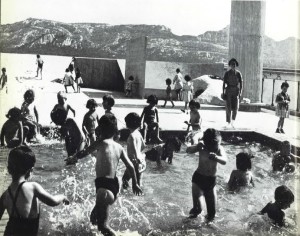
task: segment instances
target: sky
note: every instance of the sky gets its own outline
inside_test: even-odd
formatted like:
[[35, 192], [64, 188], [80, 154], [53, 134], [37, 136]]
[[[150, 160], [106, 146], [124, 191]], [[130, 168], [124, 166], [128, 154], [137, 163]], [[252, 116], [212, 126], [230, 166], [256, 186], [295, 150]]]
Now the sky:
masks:
[[[106, 23], [114, 25], [121, 24], [135, 24], [164, 25], [169, 28], [174, 34], [181, 35], [198, 35], [210, 30], [220, 30], [229, 25], [230, 21], [231, 0], [129, 0], [1, 0], [1, 24], [10, 24], [18, 21], [22, 21], [30, 17], [44, 19], [53, 20], [68, 23], [82, 22], [95, 23]], [[265, 34], [270, 37], [276, 40], [282, 40], [292, 36], [300, 38], [300, 34], [297, 23], [300, 19], [299, 15], [300, 11], [300, 0], [266, 0], [266, 8]]]

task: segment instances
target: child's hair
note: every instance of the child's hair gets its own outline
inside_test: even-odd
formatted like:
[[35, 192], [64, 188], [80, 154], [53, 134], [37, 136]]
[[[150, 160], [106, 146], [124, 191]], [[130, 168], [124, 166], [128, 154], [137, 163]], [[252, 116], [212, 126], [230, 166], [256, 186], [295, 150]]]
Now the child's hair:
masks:
[[167, 85], [171, 85], [172, 82], [170, 78], [168, 78], [165, 80]]
[[70, 72], [69, 68], [66, 68], [65, 72]]
[[6, 72], [6, 68], [4, 66], [2, 69], [2, 72]]
[[228, 64], [229, 66], [234, 63], [238, 68], [239, 64], [238, 61], [234, 58], [233, 58], [229, 60]]
[[98, 105], [94, 99], [90, 99], [87, 101], [86, 108], [88, 108], [89, 109], [93, 107], [97, 107]]
[[32, 89], [28, 89], [24, 94], [24, 100], [30, 99], [34, 99], [35, 98], [35, 94], [33, 90]]
[[36, 160], [35, 155], [31, 149], [27, 146], [21, 146], [15, 148], [10, 151], [8, 158], [8, 172], [13, 176], [20, 176], [26, 174], [33, 167], [34, 167]]
[[254, 157], [248, 153], [242, 152], [236, 155], [236, 166], [238, 170], [245, 171], [250, 170], [252, 167], [251, 159]]
[[290, 204], [294, 202], [294, 195], [290, 189], [286, 186], [284, 185], [280, 185], [282, 186], [277, 187], [275, 191], [275, 201], [279, 202], [280, 203], [290, 203]]
[[157, 95], [149, 95], [147, 99], [147, 103], [151, 104], [150, 103], [157, 105], [158, 100], [156, 96]]
[[117, 120], [115, 116], [111, 114], [105, 114], [100, 118], [99, 123], [98, 123], [101, 135], [101, 137], [103, 137], [105, 139], [113, 137], [118, 131], [117, 122]]
[[289, 141], [285, 140], [287, 141], [283, 141], [281, 144], [281, 148], [288, 146], [290, 146], [291, 145]]
[[65, 93], [64, 95], [61, 91], [57, 93], [57, 97], [58, 99], [61, 98], [65, 100], [67, 100], [67, 97], [65, 95]]
[[128, 79], [128, 80], [133, 81], [134, 79], [134, 77], [133, 76], [129, 76]]
[[104, 95], [103, 97], [103, 101], [106, 101], [108, 106], [111, 107], [113, 107], [115, 103], [114, 97], [111, 95]]
[[221, 136], [219, 131], [212, 128], [208, 128], [204, 133], [203, 136], [203, 140], [204, 144], [208, 150], [208, 151], [212, 152], [216, 152], [218, 151], [217, 147], [218, 145], [221, 141]]
[[180, 149], [182, 144], [178, 137], [173, 136], [169, 136], [171, 137], [168, 137], [165, 143], [165, 146], [168, 146], [169, 144], [173, 144], [174, 148], [175, 147], [174, 151], [176, 152], [180, 151]]
[[21, 110], [19, 108], [15, 107], [13, 108], [11, 108], [6, 115], [6, 117], [10, 119], [10, 118], [12, 119], [19, 120], [21, 117]]
[[191, 81], [192, 80], [190, 76], [189, 75], [185, 75], [184, 79], [187, 81]]
[[289, 88], [289, 85], [286, 81], [281, 84], [281, 89], [285, 88], [283, 87]]
[[40, 56], [41, 55], [37, 54], [37, 58], [40, 58]]
[[125, 118], [126, 126], [131, 129], [135, 129], [141, 126], [141, 120], [140, 116], [136, 113], [132, 112], [133, 113], [129, 113]]
[[189, 107], [192, 106], [194, 106], [198, 109], [200, 109], [200, 103], [194, 99], [192, 99], [189, 103]]
[[178, 69], [177, 67], [176, 72], [179, 73], [180, 71], [179, 67]]

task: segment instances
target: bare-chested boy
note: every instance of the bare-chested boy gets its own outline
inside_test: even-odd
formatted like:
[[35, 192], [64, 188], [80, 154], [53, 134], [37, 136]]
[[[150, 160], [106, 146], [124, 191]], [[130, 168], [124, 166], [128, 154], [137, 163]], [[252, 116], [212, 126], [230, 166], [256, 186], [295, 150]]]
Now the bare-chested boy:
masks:
[[107, 224], [109, 213], [109, 206], [115, 202], [119, 189], [118, 179], [116, 176], [117, 167], [120, 159], [122, 160], [131, 173], [133, 180], [132, 188], [134, 193], [138, 195], [142, 193], [142, 191], [137, 183], [135, 170], [123, 147], [114, 141], [113, 138], [117, 131], [117, 122], [116, 117], [110, 114], [106, 114], [100, 118], [99, 127], [101, 134], [101, 139], [95, 142], [85, 150], [74, 155], [73, 157], [66, 159], [66, 164], [72, 164], [81, 158], [96, 150], [96, 177], [95, 184], [97, 193], [96, 200], [96, 205], [91, 214], [91, 222], [98, 225], [98, 230], [104, 235], [115, 235], [114, 231]]
[[188, 125], [187, 132], [189, 132], [189, 128], [192, 127], [192, 130], [190, 134], [189, 134], [191, 138], [191, 143], [192, 145], [197, 144], [200, 138], [202, 138], [203, 134], [201, 130], [201, 126], [202, 120], [199, 111], [200, 107], [200, 103], [193, 99], [189, 102], [190, 114], [190, 121], [188, 122], [184, 122]]

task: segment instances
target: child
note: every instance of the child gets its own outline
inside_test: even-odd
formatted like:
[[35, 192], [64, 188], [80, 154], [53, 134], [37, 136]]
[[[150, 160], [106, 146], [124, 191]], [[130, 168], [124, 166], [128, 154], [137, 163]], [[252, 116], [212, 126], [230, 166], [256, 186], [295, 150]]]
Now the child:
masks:
[[92, 144], [95, 140], [96, 142], [96, 137], [95, 130], [98, 125], [99, 119], [99, 117], [96, 111], [96, 107], [98, 106], [95, 100], [93, 99], [89, 99], [87, 102], [86, 107], [90, 110], [85, 114], [82, 125], [82, 129], [84, 133], [86, 138], [88, 141], [88, 145]]
[[5, 210], [7, 210], [9, 216], [9, 220], [5, 230], [4, 235], [29, 235], [31, 236], [38, 235], [40, 211], [40, 201], [49, 206], [58, 206], [60, 203], [69, 204], [69, 200], [63, 195], [51, 195], [39, 184], [35, 182], [30, 182], [28, 181], [36, 161], [35, 155], [29, 147], [25, 146], [21, 146], [10, 151], [8, 158], [8, 171], [12, 177], [12, 182], [6, 191], [2, 194], [0, 202], [0, 219], [1, 219]]
[[254, 187], [253, 177], [252, 174], [251, 170], [252, 166], [251, 159], [253, 156], [247, 153], [240, 152], [236, 157], [236, 166], [237, 170], [233, 170], [231, 173], [230, 178], [228, 184], [229, 190], [232, 191], [239, 190], [240, 187], [244, 186], [248, 186], [252, 185]]
[[62, 92], [58, 92], [57, 96], [58, 102], [59, 103], [55, 105], [51, 112], [50, 117], [51, 115], [51, 120], [57, 125], [58, 125], [62, 126], [65, 122], [67, 118], [68, 112], [70, 110], [71, 110], [75, 118], [75, 111], [70, 105], [66, 103], [67, 98], [66, 97]]
[[25, 138], [27, 134], [29, 128], [27, 126], [23, 127], [22, 123], [22, 119], [21, 110], [18, 108], [14, 107], [8, 111], [8, 113], [6, 116], [8, 119], [4, 124], [1, 131], [1, 146], [4, 146], [4, 137], [8, 148], [13, 148], [19, 146], [24, 142], [25, 144]]
[[193, 207], [190, 211], [190, 218], [195, 218], [201, 213], [202, 209], [200, 204], [199, 197], [204, 196], [206, 203], [206, 207], [208, 213], [206, 217], [207, 222], [213, 221], [215, 216], [216, 200], [216, 188], [215, 190], [216, 180], [217, 164], [219, 163], [225, 165], [227, 160], [225, 152], [221, 144], [221, 136], [219, 131], [210, 128], [205, 131], [203, 138], [203, 143], [199, 143], [193, 146], [187, 147], [186, 152], [189, 153], [194, 153], [199, 152], [199, 162], [197, 170], [194, 173], [192, 179], [192, 185]]
[[300, 158], [297, 156], [291, 153], [291, 146], [289, 141], [283, 141], [281, 145], [281, 150], [274, 155], [272, 162], [273, 171], [284, 171], [290, 173], [295, 171], [295, 163], [300, 162]]
[[118, 179], [116, 175], [119, 159], [121, 159], [129, 170], [133, 179], [132, 184], [133, 192], [138, 195], [142, 193], [141, 189], [137, 183], [136, 175], [134, 167], [122, 146], [114, 141], [113, 138], [117, 131], [117, 121], [115, 117], [109, 113], [100, 118], [99, 124], [102, 140], [97, 141], [95, 142], [85, 150], [76, 154], [71, 158], [66, 159], [66, 164], [71, 164], [77, 162], [77, 159], [82, 158], [97, 149], [96, 158], [96, 178], [95, 182], [97, 195], [96, 198], [96, 205], [91, 214], [91, 222], [98, 225], [98, 230], [104, 235], [115, 235], [112, 229], [108, 226], [109, 208], [116, 200], [119, 189]]
[[176, 97], [177, 101], [181, 101], [182, 99], [182, 95], [183, 81], [182, 83], [183, 77], [181, 73], [179, 68], [177, 68], [176, 71], [177, 74], [175, 76], [173, 80], [173, 84], [175, 84], [174, 89], [176, 93]]
[[83, 79], [82, 81], [81, 73], [79, 68], [76, 68], [75, 79], [76, 84], [77, 82], [77, 93], [80, 93], [80, 89], [82, 84], [83, 84]]
[[201, 126], [202, 120], [200, 114], [198, 110], [200, 109], [200, 103], [194, 99], [189, 102], [190, 114], [190, 122], [184, 122], [188, 125], [187, 132], [189, 132], [189, 128], [192, 127], [192, 132], [186, 136], [191, 138], [191, 143], [192, 145], [197, 144], [200, 138], [202, 138], [203, 134], [201, 130]]
[[38, 77], [38, 73], [40, 70], [41, 78], [42, 80], [42, 74], [43, 66], [44, 62], [39, 54], [36, 56], [37, 58], [36, 62], [37, 66], [37, 73], [36, 77]]
[[[162, 141], [159, 137], [159, 124], [158, 111], [156, 107], [158, 101], [156, 96], [154, 95], [149, 95], [146, 102], [150, 104], [144, 108], [142, 113], [141, 115], [141, 119], [143, 120], [144, 140], [146, 140], [146, 142], [149, 142], [149, 137], [147, 140], [147, 132], [151, 131], [155, 129], [156, 134], [155, 138], [157, 141], [157, 142], [161, 143]], [[158, 122], [153, 121], [155, 120], [155, 116], [157, 121]]]
[[21, 107], [21, 112], [24, 119], [23, 120], [23, 125], [29, 127], [29, 131], [27, 137], [27, 141], [31, 142], [32, 141], [36, 141], [36, 134], [38, 133], [39, 121], [39, 116], [34, 102], [35, 96], [34, 92], [32, 89], [28, 89], [24, 94], [24, 101]]
[[287, 93], [288, 87], [289, 89], [289, 85], [287, 82], [283, 82], [281, 86], [282, 92], [278, 94], [277, 94], [275, 102], [277, 103], [276, 112], [276, 116], [278, 116], [279, 117], [278, 126], [276, 130], [276, 133], [285, 133], [283, 129], [284, 121], [284, 119], [289, 117], [289, 108], [290, 98], [288, 94]]
[[[145, 144], [140, 132], [139, 133], [139, 129], [141, 125], [141, 119], [138, 114], [134, 113], [129, 113], [125, 118], [126, 125], [129, 130], [130, 130], [130, 134], [127, 140], [127, 154], [133, 165], [135, 169], [137, 180], [138, 185], [141, 186], [142, 178], [142, 173], [146, 168], [145, 154], [143, 153], [142, 152], [145, 147]], [[123, 188], [126, 189], [128, 188], [128, 183], [131, 177], [130, 172], [127, 168], [122, 178], [123, 182]]]
[[72, 86], [72, 87], [74, 90], [75, 93], [74, 82], [74, 80], [71, 73], [70, 74], [70, 70], [68, 68], [64, 71], [66, 72], [64, 77], [63, 82], [66, 92], [67, 93], [68, 93], [67, 88], [68, 86]]
[[185, 112], [187, 109], [187, 105], [193, 98], [193, 85], [191, 81], [191, 77], [188, 75], [187, 75], [183, 78], [187, 81], [186, 82], [183, 86], [183, 90], [182, 88], [183, 94], [183, 100], [185, 103], [185, 105], [184, 110], [180, 110], [185, 113]]
[[126, 97], [131, 97], [132, 95], [132, 86], [134, 79], [134, 77], [133, 76], [129, 76], [128, 81], [126, 85], [125, 94]]
[[75, 63], [76, 59], [75, 57], [72, 57], [72, 59], [68, 67], [69, 70], [72, 76], [75, 67]]
[[161, 107], [165, 107], [168, 100], [170, 100], [170, 101], [172, 105], [172, 109], [174, 106], [174, 102], [173, 104], [172, 97], [171, 86], [170, 86], [172, 82], [170, 78], [167, 78], [166, 81], [167, 88], [166, 89], [166, 96], [164, 105]]
[[258, 213], [263, 215], [263, 214], [267, 213], [269, 218], [277, 225], [281, 227], [283, 226], [287, 226], [287, 224], [285, 221], [285, 214], [282, 210], [282, 209], [286, 209], [290, 207], [290, 206], [294, 201], [294, 195], [290, 189], [284, 185], [280, 185], [282, 186], [277, 187], [275, 191], [275, 201], [274, 203], [270, 202]]
[[110, 114], [115, 115], [111, 112], [113, 105], [114, 107], [115, 102], [114, 97], [111, 95], [104, 95], [103, 98], [103, 102], [102, 104], [105, 111], [105, 114]]
[[6, 94], [7, 92], [7, 79], [6, 68], [2, 68], [2, 73], [0, 78], [0, 82], [1, 90], [4, 89], [5, 85], [6, 87]]
[[179, 139], [176, 137], [170, 136], [172, 137], [168, 137], [165, 143], [166, 144], [161, 144], [154, 147], [152, 149], [145, 152], [146, 156], [146, 160], [147, 159], [151, 161], [156, 161], [158, 166], [162, 165], [161, 164], [161, 160], [165, 160], [168, 159], [168, 163], [171, 164], [172, 164], [173, 155], [174, 151], [177, 152], [179, 152], [181, 147], [181, 143]]

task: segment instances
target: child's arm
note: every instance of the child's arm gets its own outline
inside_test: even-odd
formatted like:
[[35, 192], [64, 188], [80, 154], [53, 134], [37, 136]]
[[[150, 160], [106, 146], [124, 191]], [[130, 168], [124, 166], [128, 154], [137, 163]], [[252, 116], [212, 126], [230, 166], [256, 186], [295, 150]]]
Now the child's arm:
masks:
[[21, 145], [22, 145], [24, 136], [23, 129], [23, 125], [21, 121], [19, 121], [19, 133], [18, 131], [19, 141], [18, 146]]
[[145, 113], [145, 108], [144, 108], [142, 113], [141, 116], [141, 124], [143, 124], [143, 120]]
[[295, 164], [300, 163], [300, 157], [291, 153], [290, 154], [291, 159]]
[[159, 123], [158, 110], [159, 109], [155, 108], [155, 112], [157, 121], [157, 123]]
[[90, 146], [83, 150], [78, 152], [71, 157], [69, 157], [65, 159], [66, 163], [66, 165], [75, 164], [79, 158], [80, 159], [81, 159], [85, 157], [89, 154], [96, 150], [98, 148], [99, 142], [102, 142], [100, 141], [96, 141], [94, 142], [93, 142]]
[[0, 220], [1, 220], [5, 210], [6, 209], [4, 205], [4, 195], [3, 193], [0, 199]]
[[85, 135], [86, 137], [88, 134], [88, 130], [87, 132], [86, 125], [87, 115], [85, 115], [83, 120], [82, 127], [83, 132]]
[[75, 110], [69, 105], [67, 106], [68, 110], [71, 110], [75, 118]]
[[34, 113], [36, 118], [36, 122], [39, 123], [39, 116], [38, 112], [36, 108], [36, 106], [34, 106]]
[[203, 146], [203, 144], [201, 143], [196, 144], [198, 145], [194, 145], [187, 147], [186, 152], [190, 154], [192, 154], [198, 152]]
[[223, 165], [225, 165], [227, 161], [227, 159], [226, 154], [223, 148], [221, 146], [220, 149], [220, 155], [215, 154], [217, 153], [211, 152], [210, 153], [209, 158], [212, 160], [214, 160], [219, 163]]
[[5, 134], [5, 124], [4, 124], [1, 130], [1, 146], [5, 146], [4, 140]]

